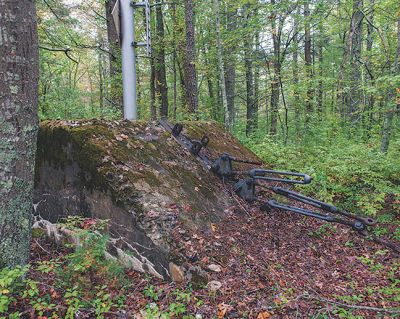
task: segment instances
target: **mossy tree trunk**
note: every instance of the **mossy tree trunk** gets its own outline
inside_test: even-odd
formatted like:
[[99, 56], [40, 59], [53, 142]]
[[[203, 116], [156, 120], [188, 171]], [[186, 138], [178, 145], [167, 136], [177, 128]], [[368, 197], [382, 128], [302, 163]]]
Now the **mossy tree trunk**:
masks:
[[109, 45], [109, 51], [110, 79], [111, 83], [110, 92], [109, 96], [111, 100], [115, 105], [123, 110], [122, 92], [121, 82], [122, 76], [121, 55], [121, 52], [118, 33], [112, 17], [112, 11], [116, 3], [116, 0], [107, 0], [105, 3], [106, 16], [107, 22], [107, 33]]
[[0, 268], [7, 266], [12, 267], [16, 265], [26, 263], [29, 255], [32, 204], [33, 188], [33, 172], [36, 148], [36, 141], [38, 126], [37, 110], [38, 100], [38, 46], [36, 22], [35, 2], [30, 0], [0, 0]]

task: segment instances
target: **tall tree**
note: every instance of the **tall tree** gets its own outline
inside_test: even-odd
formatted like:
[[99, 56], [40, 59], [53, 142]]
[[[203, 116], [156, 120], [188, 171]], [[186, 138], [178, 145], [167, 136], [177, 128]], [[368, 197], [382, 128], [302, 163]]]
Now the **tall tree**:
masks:
[[[382, 133], [381, 146], [381, 152], [386, 153], [389, 147], [390, 139], [392, 132], [393, 120], [397, 105], [396, 100], [396, 94], [399, 94], [394, 90], [396, 89], [389, 86], [387, 90], [387, 99], [388, 97], [387, 106], [385, 112], [383, 127]], [[397, 45], [395, 58], [391, 72], [392, 71], [393, 75], [400, 75], [400, 16], [398, 16], [397, 21]]]
[[254, 85], [253, 62], [253, 49], [252, 51], [253, 44], [252, 33], [249, 29], [249, 20], [251, 16], [251, 12], [247, 3], [244, 7], [245, 19], [245, 32], [243, 40], [245, 58], [244, 56], [245, 67], [246, 87], [246, 135], [252, 134], [255, 128], [254, 103]]
[[319, 120], [322, 120], [323, 106], [323, 75], [324, 77], [323, 62], [324, 58], [323, 57], [324, 41], [323, 20], [321, 19], [318, 24], [318, 42], [317, 44], [318, 50], [317, 54], [318, 58], [318, 77], [317, 98], [317, 106], [318, 116]]
[[362, 23], [364, 15], [363, 12], [363, 0], [353, 0], [353, 11], [350, 26], [350, 79], [350, 89], [347, 95], [347, 110], [352, 123], [355, 124], [359, 118], [360, 106], [362, 103], [361, 74], [361, 62], [360, 64], [362, 45]]
[[185, 90], [186, 100], [188, 104], [188, 109], [189, 113], [197, 113], [198, 107], [198, 89], [197, 85], [196, 60], [195, 34], [194, 19], [194, 9], [193, 0], [184, 0], [185, 8], [185, 15], [186, 37], [185, 68], [184, 72], [185, 82]]
[[[372, 88], [375, 84], [371, 61], [372, 55], [374, 27], [375, 0], [370, 0], [370, 12], [367, 21], [367, 38], [366, 42], [367, 60], [364, 65], [367, 72], [366, 83], [368, 87], [369, 84]], [[373, 118], [373, 110], [375, 101], [375, 97], [373, 92], [367, 94], [365, 99], [366, 101], [365, 112], [363, 112], [364, 121], [365, 129], [365, 134], [368, 140], [371, 134], [371, 129]]]
[[37, 108], [38, 104], [38, 42], [37, 35], [35, 2], [28, 0], [0, 0], [0, 120], [0, 211], [0, 268], [26, 263], [28, 259], [30, 242], [33, 187], [33, 177], [38, 126]]
[[[229, 127], [232, 128], [234, 122], [235, 112], [235, 88], [236, 80], [235, 82], [236, 72], [236, 58], [234, 53], [236, 44], [235, 41], [230, 41], [225, 47], [225, 80], [227, 100], [227, 105], [229, 113]], [[236, 32], [237, 26], [237, 9], [228, 7], [226, 28], [230, 35], [232, 35]], [[235, 37], [232, 38], [235, 39]]]
[[111, 85], [109, 97], [110, 97], [111, 101], [122, 108], [123, 107], [122, 98], [122, 92], [121, 81], [122, 77], [121, 54], [119, 39], [116, 27], [113, 20], [112, 11], [116, 3], [116, 0], [106, 0], [105, 4], [107, 32], [109, 48], [109, 57], [110, 79]]
[[300, 112], [300, 105], [299, 82], [299, 75], [298, 56], [299, 52], [298, 43], [299, 20], [300, 12], [299, 7], [295, 16], [294, 15], [293, 28], [294, 33], [293, 38], [293, 51], [292, 58], [293, 80], [293, 98], [294, 110], [296, 133], [296, 137], [299, 138], [300, 136], [300, 127], [301, 123]]
[[160, 103], [160, 117], [168, 117], [168, 90], [166, 77], [165, 58], [164, 25], [162, 7], [157, 5], [156, 10], [156, 43], [157, 41], [156, 50], [155, 66], [156, 74], [156, 85], [157, 93]]
[[[271, 118], [270, 135], [276, 135], [277, 131], [278, 113], [279, 105], [280, 87], [281, 65], [281, 30], [278, 25], [279, 21], [276, 11], [274, 7], [270, 18], [271, 24], [273, 45], [273, 49], [272, 68], [273, 70], [271, 78], [271, 100], [270, 107]], [[275, 6], [275, 0], [271, 0], [271, 4]]]
[[312, 116], [313, 110], [313, 89], [312, 80], [313, 76], [312, 61], [312, 53], [311, 46], [312, 42], [311, 38], [310, 15], [310, 0], [304, 0], [304, 19], [305, 23], [304, 46], [304, 54], [305, 64], [307, 79], [307, 91], [305, 103], [305, 112], [306, 110], [305, 122], [306, 128], [309, 123]]
[[220, 85], [222, 100], [224, 115], [224, 124], [227, 129], [231, 128], [230, 127], [230, 122], [231, 122], [229, 118], [230, 114], [228, 108], [227, 96], [225, 78], [225, 72], [223, 60], [223, 48], [221, 36], [220, 9], [220, 0], [214, 0], [214, 6], [216, 19], [215, 20], [216, 31], [217, 41], [217, 46], [218, 66], [220, 78]]

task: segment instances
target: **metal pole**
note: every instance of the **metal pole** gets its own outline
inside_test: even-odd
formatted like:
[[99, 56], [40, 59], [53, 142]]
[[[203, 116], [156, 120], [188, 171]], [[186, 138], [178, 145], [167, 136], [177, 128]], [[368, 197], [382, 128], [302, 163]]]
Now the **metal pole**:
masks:
[[134, 8], [131, 4], [131, 0], [121, 0], [121, 18], [122, 40], [122, 69], [123, 91], [124, 118], [128, 120], [137, 120], [137, 104], [136, 81], [136, 57], [134, 44], [135, 40], [134, 15]]

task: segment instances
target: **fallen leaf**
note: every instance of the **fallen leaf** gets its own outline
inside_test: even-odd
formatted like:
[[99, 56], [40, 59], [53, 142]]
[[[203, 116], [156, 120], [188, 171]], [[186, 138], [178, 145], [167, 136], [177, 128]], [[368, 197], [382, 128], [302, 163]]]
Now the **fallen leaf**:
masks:
[[214, 233], [215, 232], [217, 228], [216, 224], [212, 223], [211, 224], [211, 229]]
[[217, 306], [218, 307], [217, 314], [217, 318], [220, 319], [224, 318], [227, 313], [233, 309], [232, 306], [231, 306], [227, 304], [222, 303]]
[[191, 210], [191, 206], [188, 204], [184, 204], [183, 207], [183, 209], [185, 213], [189, 213]]
[[257, 317], [257, 319], [266, 319], [272, 317], [272, 314], [271, 313], [267, 311], [262, 311], [264, 312], [260, 312]]

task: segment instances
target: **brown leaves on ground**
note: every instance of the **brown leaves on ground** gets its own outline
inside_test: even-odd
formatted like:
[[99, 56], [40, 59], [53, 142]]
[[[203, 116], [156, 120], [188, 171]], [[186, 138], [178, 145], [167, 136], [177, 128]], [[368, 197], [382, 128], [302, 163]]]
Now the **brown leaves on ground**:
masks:
[[260, 312], [257, 317], [257, 319], [267, 319], [272, 317], [272, 314], [271, 313], [267, 311], [262, 311], [264, 312]]

